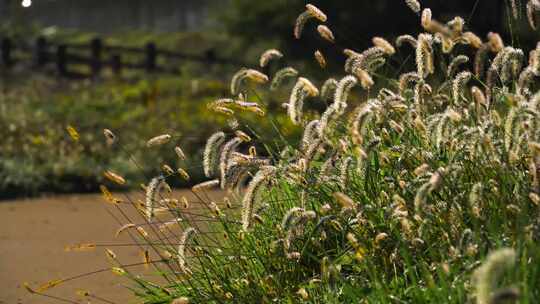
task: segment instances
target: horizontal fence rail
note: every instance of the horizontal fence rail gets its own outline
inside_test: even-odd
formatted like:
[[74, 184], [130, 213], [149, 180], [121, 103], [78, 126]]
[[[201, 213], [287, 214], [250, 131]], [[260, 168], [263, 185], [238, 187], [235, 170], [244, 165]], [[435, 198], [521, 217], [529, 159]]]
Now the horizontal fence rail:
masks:
[[[124, 69], [142, 70], [152, 73], [163, 73], [180, 74], [180, 65], [167, 64], [171, 61], [191, 61], [206, 64], [216, 64], [241, 66], [246, 64], [241, 62], [217, 57], [212, 49], [201, 55], [191, 55], [157, 48], [156, 43], [150, 42], [142, 48], [105, 45], [102, 39], [98, 38], [93, 39], [88, 43], [59, 43], [47, 41], [44, 37], [37, 37], [32, 46], [24, 45], [15, 45], [14, 40], [8, 37], [0, 39], [0, 68], [8, 70], [17, 64], [27, 60], [16, 56], [16, 52], [30, 55], [32, 59], [32, 66], [38, 68], [44, 67], [49, 64], [54, 64], [59, 74], [64, 77], [92, 77], [99, 76], [105, 68], [110, 68], [115, 75], [121, 75]], [[75, 64], [89, 66], [90, 73], [84, 74], [70, 70], [70, 66]], [[139, 58], [137, 60], [125, 60], [127, 56]], [[157, 62], [166, 62], [161, 65]], [[81, 55], [82, 51], [86, 55]]]

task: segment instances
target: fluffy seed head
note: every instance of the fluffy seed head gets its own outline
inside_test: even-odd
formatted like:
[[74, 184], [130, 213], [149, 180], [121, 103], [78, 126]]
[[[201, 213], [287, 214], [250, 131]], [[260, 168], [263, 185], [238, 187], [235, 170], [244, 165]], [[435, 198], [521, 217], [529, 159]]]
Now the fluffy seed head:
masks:
[[418, 37], [418, 41], [416, 51], [416, 61], [418, 74], [421, 78], [425, 78], [428, 74], [432, 74], [434, 72], [433, 51], [432, 44], [433, 36], [429, 34], [420, 34]]
[[303, 29], [306, 23], [309, 19], [313, 17], [313, 16], [309, 11], [305, 11], [299, 15], [296, 20], [293, 33], [296, 39], [300, 39], [302, 34]]
[[240, 137], [235, 137], [226, 143], [225, 143], [222, 149], [221, 148], [221, 153], [219, 159], [219, 164], [221, 184], [221, 188], [225, 188], [225, 184], [226, 180], [227, 172], [229, 168], [228, 164], [232, 154], [243, 141]]
[[104, 177], [105, 177], [109, 180], [119, 185], [124, 185], [126, 182], [124, 178], [118, 174], [112, 171], [108, 170], [107, 170], [103, 172]]
[[502, 248], [489, 254], [485, 262], [480, 267], [476, 269], [474, 273], [476, 296], [477, 300], [476, 301], [477, 304], [488, 304], [492, 303], [490, 300], [496, 286], [495, 285], [505, 271], [510, 269], [514, 266], [516, 258], [516, 254], [514, 250], [509, 248]]
[[354, 209], [356, 205], [356, 204], [352, 198], [351, 198], [347, 195], [341, 192], [336, 192], [332, 194], [332, 195], [336, 201], [340, 204], [342, 208], [349, 209]]
[[471, 93], [476, 103], [481, 105], [485, 106], [487, 105], [485, 96], [481, 89], [475, 86], [474, 85], [471, 89]]
[[374, 84], [374, 82], [372, 78], [369, 74], [368, 72], [363, 69], [357, 68], [358, 69], [354, 69], [353, 73], [355, 74], [360, 81], [362, 88], [367, 89], [371, 88]]
[[431, 9], [427, 8], [426, 8], [422, 11], [421, 20], [421, 25], [426, 29], [430, 27], [432, 19], [432, 13]]
[[467, 83], [472, 77], [472, 73], [468, 72], [469, 71], [465, 71], [460, 73], [459, 73], [453, 81], [453, 94], [454, 102], [457, 104], [460, 100], [461, 94], [463, 90], [464, 87]]
[[115, 142], [116, 138], [115, 134], [110, 130], [108, 129], [104, 129], [103, 131], [104, 137], [105, 135], [107, 145], [111, 145]]
[[242, 202], [242, 227], [244, 231], [249, 229], [251, 225], [252, 221], [254, 206], [256, 202], [259, 192], [263, 185], [269, 181], [277, 172], [277, 168], [272, 166], [265, 166], [258, 171], [248, 185], [243, 197]]
[[269, 78], [264, 74], [259, 71], [252, 69], [248, 69], [246, 72], [246, 76], [248, 79], [253, 81], [257, 83], [264, 83], [268, 82]]
[[162, 167], [162, 169], [166, 175], [172, 175], [174, 174], [174, 170], [168, 165], [167, 164], [163, 164]]
[[181, 298], [177, 298], [172, 301], [171, 304], [189, 304], [189, 298], [185, 297], [179, 297]]
[[230, 116], [234, 115], [234, 111], [228, 108], [220, 106], [216, 106], [212, 108], [213, 111], [217, 113], [223, 114], [227, 116]]
[[154, 177], [150, 182], [146, 188], [146, 194], [145, 207], [146, 217], [150, 220], [152, 220], [154, 216], [154, 211], [157, 201], [157, 197], [159, 193], [160, 188], [163, 186], [163, 178], [161, 177]]
[[289, 77], [295, 77], [299, 74], [297, 70], [291, 67], [285, 67], [276, 72], [272, 80], [271, 86], [271, 90], [276, 90], [285, 79]]
[[310, 96], [315, 97], [319, 95], [319, 91], [315, 85], [309, 80], [307, 78], [301, 77], [297, 80], [302, 84], [302, 87]]
[[231, 80], [230, 86], [231, 94], [236, 96], [240, 93], [240, 89], [243, 84], [245, 79], [248, 79], [256, 83], [265, 83], [269, 80], [267, 76], [259, 71], [252, 69], [242, 68], [234, 74]]
[[321, 88], [320, 93], [321, 99], [325, 100], [333, 99], [338, 83], [334, 78], [330, 78], [326, 80]]
[[326, 22], [327, 21], [327, 17], [325, 13], [321, 10], [315, 6], [311, 4], [307, 4], [306, 7], [306, 11], [310, 13], [309, 14], [317, 19], [322, 22]]
[[332, 43], [336, 42], [332, 31], [325, 25], [319, 25], [317, 28], [317, 30], [322, 38]]
[[154, 137], [147, 141], [146, 146], [148, 147], [152, 147], [162, 145], [169, 142], [172, 137], [172, 136], [168, 134], [165, 134], [161, 135]]
[[204, 182], [197, 184], [192, 187], [192, 191], [196, 192], [200, 192], [206, 190], [216, 187], [219, 185], [219, 180], [217, 179], [213, 179], [215, 180], [212, 180]]
[[316, 60], [321, 68], [325, 68], [327, 64], [324, 56], [320, 50], [316, 50], [318, 51], [315, 51], [314, 56]]
[[183, 179], [187, 181], [191, 180], [190, 179], [190, 176], [188, 172], [185, 169], [181, 168], [177, 168], [176, 173], [178, 173], [179, 176]]
[[504, 43], [501, 37], [498, 33], [497, 33], [492, 32], [488, 33], [488, 43], [492, 52], [497, 53], [503, 50], [504, 48]]
[[207, 177], [211, 177], [214, 173], [215, 168], [217, 164], [217, 158], [220, 147], [224, 143], [225, 139], [225, 133], [221, 132], [217, 132], [208, 138], [205, 147], [203, 157], [203, 166], [204, 172]]
[[309, 299], [309, 295], [305, 288], [301, 288], [295, 293], [298, 294], [303, 300], [307, 300]]
[[197, 232], [193, 227], [188, 227], [183, 233], [180, 240], [180, 244], [178, 248], [178, 260], [180, 267], [181, 270], [186, 274], [192, 274], [191, 270], [187, 267], [185, 251], [186, 251], [186, 246], [192, 238]]
[[383, 49], [386, 54], [391, 55], [395, 54], [395, 49], [386, 39], [379, 37], [374, 37], [372, 40], [372, 41], [375, 46], [380, 48]]
[[279, 50], [275, 49], [268, 49], [270, 50], [266, 50], [261, 56], [259, 62], [259, 64], [261, 68], [267, 66], [270, 61], [274, 59], [278, 59], [283, 57], [283, 55]]
[[540, 3], [536, 2], [536, 5], [534, 1], [529, 1], [526, 6], [527, 19], [528, 19], [529, 24], [533, 30], [536, 30], [537, 29], [536, 20], [535, 18], [536, 12], [540, 10]]
[[407, 43], [416, 49], [417, 45], [417, 41], [413, 36], [409, 35], [400, 35], [396, 40], [396, 44], [399, 48], [400, 47], [405, 43]]
[[294, 124], [299, 124], [301, 121], [303, 113], [303, 108], [304, 100], [308, 94], [305, 88], [303, 81], [299, 78], [291, 92], [289, 99], [289, 101], [286, 105], [287, 112], [289, 117]]
[[415, 0], [405, 0], [405, 2], [407, 5], [413, 12], [418, 14], [419, 13], [421, 9], [421, 5], [420, 5], [419, 1]]
[[468, 62], [469, 60], [469, 58], [467, 56], [463, 55], [459, 55], [452, 59], [447, 71], [447, 76], [450, 78], [454, 77], [455, 72], [457, 71], [459, 66]]
[[182, 149], [178, 146], [176, 146], [174, 150], [179, 159], [184, 160], [186, 159], [186, 157]]
[[473, 47], [473, 48], [478, 49], [482, 46], [483, 43], [480, 37], [479, 37], [475, 34], [472, 32], [465, 32], [464, 34], [463, 32], [462, 38], [465, 39], [466, 42]]
[[251, 137], [244, 132], [240, 130], [236, 130], [235, 132], [235, 136], [239, 138], [244, 142], [249, 142], [251, 141]]
[[358, 83], [356, 77], [350, 75], [343, 78], [338, 82], [334, 97], [334, 103], [337, 104], [346, 104], [347, 102], [350, 90]]

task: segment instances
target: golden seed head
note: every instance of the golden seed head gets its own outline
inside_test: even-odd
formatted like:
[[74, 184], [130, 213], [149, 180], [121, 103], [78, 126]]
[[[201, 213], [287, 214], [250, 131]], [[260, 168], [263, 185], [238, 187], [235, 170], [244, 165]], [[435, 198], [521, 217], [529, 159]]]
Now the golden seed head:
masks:
[[244, 132], [240, 130], [236, 130], [235, 132], [235, 136], [239, 138], [244, 142], [249, 142], [251, 141], [251, 137]]
[[303, 300], [307, 300], [309, 299], [309, 295], [307, 291], [305, 290], [307, 289], [301, 288], [296, 292]]
[[52, 280], [45, 283], [39, 287], [35, 292], [42, 293], [47, 290], [59, 285], [65, 281], [61, 279], [56, 279], [58, 280]]
[[387, 237], [388, 239], [388, 234], [383, 232], [378, 234], [377, 235], [375, 238], [375, 243], [377, 244], [382, 241], [386, 239]]
[[28, 282], [24, 282], [23, 285], [26, 290], [30, 293], [32, 293], [32, 294], [36, 292], [36, 291], [32, 289]]
[[81, 243], [83, 244], [69, 245], [65, 247], [65, 251], [79, 251], [92, 250], [96, 248], [96, 244], [92, 243]]
[[100, 189], [106, 201], [112, 204], [118, 204], [120, 201], [113, 196], [106, 186], [102, 185], [100, 185]]
[[112, 171], [108, 170], [107, 170], [103, 172], [104, 177], [113, 182], [119, 185], [124, 185], [126, 182], [124, 178], [118, 174]]
[[112, 267], [111, 270], [113, 273], [114, 274], [121, 276], [122, 276], [126, 274], [125, 270], [119, 267]]
[[488, 34], [488, 43], [491, 51], [495, 53], [497, 53], [503, 50], [504, 48], [504, 43], [501, 37], [498, 33], [491, 32], [489, 33]]
[[104, 129], [103, 131], [104, 137], [105, 135], [107, 145], [111, 145], [115, 142], [116, 138], [115, 134], [110, 130], [108, 129]]
[[147, 141], [146, 146], [148, 147], [152, 147], [162, 145], [169, 142], [172, 137], [172, 136], [168, 134], [164, 134], [152, 138]]
[[162, 169], [166, 175], [172, 175], [174, 174], [174, 170], [168, 165], [167, 164], [163, 164], [162, 167]]
[[71, 138], [76, 142], [78, 142], [80, 140], [80, 136], [78, 132], [73, 126], [69, 125], [66, 128], [67, 131]]
[[320, 50], [316, 50], [318, 51], [315, 51], [314, 56], [316, 60], [321, 68], [325, 68], [327, 64], [326, 60], [324, 56]]
[[186, 159], [186, 157], [182, 149], [178, 146], [176, 146], [174, 150], [179, 159], [184, 160]]
[[140, 226], [136, 227], [136, 228], [140, 235], [144, 237], [145, 238], [147, 238], [149, 235], [143, 227]]
[[175, 299], [170, 303], [173, 304], [189, 304], [189, 298], [185, 297], [181, 297], [176, 299]]
[[250, 69], [246, 71], [246, 77], [251, 80], [258, 83], [264, 83], [268, 82], [269, 78], [264, 74], [259, 71], [252, 69]]
[[229, 116], [230, 116], [234, 115], [234, 111], [228, 108], [221, 106], [217, 106], [212, 108], [212, 110], [215, 112]]
[[185, 209], [189, 208], [189, 203], [186, 197], [184, 196], [181, 197], [182, 207]]
[[326, 22], [327, 21], [327, 17], [325, 13], [321, 10], [315, 6], [311, 4], [307, 4], [306, 6], [306, 10], [310, 13], [310, 15], [322, 22]]
[[432, 19], [432, 13], [431, 9], [427, 8], [426, 8], [422, 11], [421, 20], [421, 25], [426, 29], [430, 27]]
[[105, 251], [108, 257], [109, 258], [113, 260], [116, 260], [117, 257], [115, 253], [111, 250], [107, 248], [106, 247]]
[[332, 31], [325, 25], [319, 25], [317, 28], [317, 30], [322, 38], [332, 43], [336, 42], [335, 41], [335, 38]]
[[380, 37], [374, 37], [372, 40], [373, 44], [377, 47], [381, 48], [386, 54], [391, 55], [395, 54], [396, 51], [395, 48], [391, 45], [392, 44], [385, 39]]
[[464, 34], [463, 32], [463, 37], [467, 43], [471, 45], [473, 48], [477, 49], [481, 48], [483, 43], [480, 37], [479, 37], [475, 34], [472, 32], [465, 32]]
[[303, 86], [303, 87], [305, 90], [309, 95], [314, 97], [319, 95], [319, 91], [315, 85], [308, 79], [304, 77], [299, 77], [298, 80]]
[[179, 168], [178, 167], [177, 172], [184, 180], [188, 181], [190, 180], [190, 176], [183, 168]]
[[278, 59], [282, 57], [283, 57], [283, 55], [279, 50], [273, 49], [268, 49], [270, 50], [266, 50], [261, 56], [259, 62], [261, 68], [267, 66], [271, 59]]

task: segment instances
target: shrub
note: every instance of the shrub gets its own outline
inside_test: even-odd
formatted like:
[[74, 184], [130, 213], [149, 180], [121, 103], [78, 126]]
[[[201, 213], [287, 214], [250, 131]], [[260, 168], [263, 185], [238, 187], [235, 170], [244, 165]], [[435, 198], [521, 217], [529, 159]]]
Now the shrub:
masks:
[[[159, 175], [146, 186], [146, 202], [141, 211], [143, 223], [129, 223], [124, 227], [138, 228], [140, 241], [159, 257], [151, 263], [168, 283], [156, 284], [139, 278], [115, 258], [114, 271], [133, 280], [136, 295], [146, 303], [251, 303], [256, 302], [305, 303], [461, 303], [474, 300], [478, 303], [498, 303], [510, 299], [532, 304], [539, 296], [539, 219], [540, 127], [535, 77], [540, 74], [540, 48], [531, 51], [527, 67], [524, 51], [504, 44], [498, 33], [490, 33], [485, 42], [465, 28], [464, 20], [457, 16], [446, 24], [432, 19], [430, 9], [424, 8], [421, 20], [424, 31], [415, 37], [400, 37], [396, 46], [381, 38], [373, 39], [373, 46], [362, 52], [346, 49], [345, 76], [325, 82], [321, 90], [300, 73], [285, 105], [290, 121], [288, 127], [303, 129], [303, 135], [296, 146], [279, 139], [273, 144], [259, 143], [257, 149], [249, 146], [258, 139], [255, 133], [234, 126], [209, 138], [204, 156], [205, 170], [211, 180], [192, 188], [200, 200], [197, 214], [192, 214], [183, 203], [167, 199], [167, 175]], [[235, 115], [239, 112], [261, 114], [257, 86], [271, 82], [266, 75], [251, 69], [241, 69], [231, 80], [232, 97], [217, 100], [209, 104], [209, 110], [225, 115]], [[379, 72], [382, 66], [392, 65], [392, 55], [412, 46], [417, 67], [412, 71], [399, 71], [400, 76]], [[310, 5], [297, 21], [297, 34], [303, 22], [325, 23], [325, 14]], [[219, 185], [230, 193], [222, 202], [206, 199], [207, 191]], [[304, 110], [303, 102], [312, 103], [316, 98], [329, 104], [321, 114]], [[172, 237], [180, 230], [178, 241], [155, 244], [154, 240]], [[162, 223], [149, 236], [142, 226]], [[116, 203], [114, 197], [105, 190], [107, 200]]]

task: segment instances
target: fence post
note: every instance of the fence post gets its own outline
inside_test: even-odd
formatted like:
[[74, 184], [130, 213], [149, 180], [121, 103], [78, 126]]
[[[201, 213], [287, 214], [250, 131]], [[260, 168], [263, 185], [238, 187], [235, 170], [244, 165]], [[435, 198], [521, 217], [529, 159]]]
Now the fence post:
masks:
[[61, 76], [65, 76], [68, 74], [67, 69], [67, 46], [64, 44], [60, 44], [57, 48], [56, 59], [56, 63], [58, 71]]
[[157, 57], [157, 51], [156, 46], [153, 42], [149, 42], [146, 46], [146, 54], [145, 67], [148, 72], [151, 72], [155, 70], [157, 65], [156, 61]]
[[34, 62], [37, 67], [41, 67], [45, 65], [46, 64], [48, 60], [47, 49], [47, 42], [45, 38], [41, 36], [36, 39], [35, 45], [34, 56]]
[[213, 63], [215, 62], [217, 57], [214, 49], [209, 49], [205, 51], [205, 60], [209, 63]]
[[98, 76], [101, 70], [102, 66], [101, 58], [102, 56], [102, 51], [103, 47], [102, 40], [99, 38], [96, 38], [92, 39], [90, 44], [91, 52], [91, 61], [90, 65], [93, 77]]
[[13, 61], [11, 57], [11, 54], [13, 46], [12, 42], [10, 38], [3, 38], [1, 41], [1, 46], [0, 44], [2, 58], [1, 56], [1, 63], [6, 67], [10, 67], [13, 63]]
[[111, 67], [114, 74], [118, 76], [121, 76], [122, 65], [121, 56], [120, 54], [113, 54], [111, 58]]

